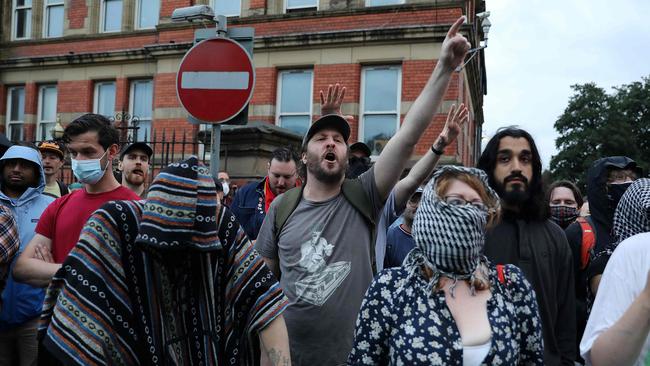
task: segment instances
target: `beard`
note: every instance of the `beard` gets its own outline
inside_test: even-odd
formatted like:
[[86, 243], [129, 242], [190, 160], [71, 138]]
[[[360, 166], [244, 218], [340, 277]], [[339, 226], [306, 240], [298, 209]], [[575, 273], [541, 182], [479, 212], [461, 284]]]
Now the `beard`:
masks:
[[135, 173], [133, 172], [135, 171], [131, 171], [124, 175], [126, 181], [130, 184], [135, 186], [139, 185], [144, 184], [146, 176], [145, 175], [142, 171], [142, 175]]
[[321, 167], [321, 157], [315, 154], [307, 153], [307, 160], [306, 164], [307, 170], [310, 173], [318, 180], [324, 183], [329, 184], [333, 184], [341, 182], [344, 176], [347, 169], [347, 160], [344, 156], [344, 161], [339, 161], [339, 168], [334, 170], [329, 171]]
[[[503, 180], [503, 182], [497, 182], [496, 187], [495, 187], [498, 194], [507, 205], [519, 206], [527, 201], [530, 196], [530, 189], [527, 178], [520, 174], [515, 173], [510, 175]], [[511, 184], [509, 188], [507, 186], [508, 183], [514, 179], [518, 179], [522, 181]]]

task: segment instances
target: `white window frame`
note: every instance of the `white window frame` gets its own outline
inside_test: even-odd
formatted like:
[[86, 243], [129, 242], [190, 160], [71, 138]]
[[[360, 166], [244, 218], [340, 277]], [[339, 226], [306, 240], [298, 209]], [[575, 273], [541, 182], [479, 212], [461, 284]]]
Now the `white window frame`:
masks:
[[[26, 102], [26, 94], [25, 96], [26, 89], [24, 85], [18, 86], [7, 87], [7, 100], [6, 117], [5, 130], [7, 138], [11, 140], [11, 135], [10, 133], [11, 129], [11, 125], [20, 125], [20, 138], [17, 140], [22, 141], [24, 138], [24, 119], [25, 113], [24, 109]], [[12, 121], [11, 118], [12, 111], [11, 107], [12, 103], [11, 96], [12, 98], [12, 91], [15, 89], [23, 89], [23, 120]]]
[[43, 1], [44, 6], [43, 23], [43, 38], [57, 38], [63, 36], [63, 31], [65, 27], [65, 13], [63, 14], [63, 18], [61, 19], [62, 25], [62, 32], [61, 36], [50, 36], [48, 33], [50, 20], [49, 16], [48, 7], [62, 6], [65, 10], [65, 5], [64, 0], [58, 0], [58, 2], [54, 4], [48, 4], [46, 0]]
[[[400, 127], [401, 117], [401, 102], [402, 80], [402, 65], [388, 65], [374, 66], [368, 66], [362, 67], [361, 74], [361, 78], [360, 99], [359, 104], [360, 108], [359, 112], [360, 116], [359, 121], [358, 137], [357, 141], [365, 142], [364, 136], [365, 134], [365, 119], [366, 115], [377, 115], [396, 114], [395, 134]], [[365, 87], [366, 70], [381, 70], [383, 69], [397, 69], [398, 73], [396, 89], [396, 106], [397, 110], [389, 111], [377, 111], [365, 112]], [[371, 151], [374, 149], [370, 146]]]
[[210, 6], [214, 9], [215, 13], [215, 15], [223, 15], [227, 17], [240, 17], [241, 15], [242, 9], [242, 1], [240, 0], [238, 1], [240, 2], [239, 11], [237, 14], [217, 14], [216, 9], [216, 3], [220, 1], [229, 1], [227, 0], [210, 0]]
[[313, 99], [314, 77], [314, 69], [287, 69], [278, 71], [277, 80], [277, 89], [276, 93], [277, 97], [276, 104], [276, 117], [275, 122], [276, 126], [282, 127], [281, 122], [281, 116], [303, 116], [307, 113], [296, 112], [284, 113], [281, 112], [282, 93], [282, 75], [288, 73], [301, 73], [308, 72], [311, 74], [310, 83], [310, 91], [308, 112], [309, 118], [309, 123], [308, 128], [312, 121], [313, 115]]
[[393, 3], [391, 4], [373, 5], [371, 4], [372, 0], [365, 0], [365, 6], [368, 7], [387, 6], [396, 5], [400, 5], [405, 4], [405, 0], [397, 0]]
[[[105, 30], [105, 24], [106, 16], [105, 11], [106, 3], [112, 1], [121, 1], [122, 3], [122, 13], [124, 10], [124, 0], [100, 0], [100, 16], [99, 33], [115, 33], [120, 32], [122, 31], [122, 27], [120, 24], [120, 29], [116, 30]], [[120, 17], [120, 22], [121, 24], [123, 14], [121, 14]]]
[[[102, 85], [113, 84], [115, 89], [114, 99], [114, 101], [117, 93], [116, 82], [114, 81], [98, 81], [94, 83], [93, 106], [93, 113], [98, 114], [100, 114], [100, 111], [98, 110], [99, 104], [99, 87]], [[114, 103], [113, 110], [110, 116], [106, 116], [107, 118], [112, 117], [115, 113], [115, 105]]]
[[156, 19], [156, 23], [151, 27], [144, 27], [140, 26], [140, 17], [141, 13], [142, 3], [143, 0], [136, 0], [136, 6], [135, 4], [136, 12], [135, 10], [134, 28], [138, 30], [149, 29], [155, 29], [158, 24], [159, 24], [160, 18], [160, 14], [161, 0], [157, 0], [158, 2], [158, 13]]
[[315, 6], [305, 6], [289, 7], [288, 5], [289, 0], [283, 0], [284, 4], [284, 12], [286, 13], [293, 10], [305, 9], [309, 9], [314, 8], [317, 10], [319, 10], [319, 4], [320, 0], [314, 0], [315, 2]]
[[[53, 128], [56, 126], [56, 122], [58, 94], [57, 84], [45, 84], [39, 86], [38, 93], [38, 100], [37, 119], [36, 140], [38, 141], [42, 140], [41, 128], [43, 124], [53, 124]], [[44, 94], [44, 89], [50, 89], [54, 87], [55, 93], [56, 91], [54, 101], [55, 108], [54, 119], [52, 120], [46, 120], [42, 119], [43, 110]], [[48, 135], [46, 134], [45, 140], [49, 140], [54, 138], [54, 136]]]
[[27, 17], [28, 24], [26, 31], [26, 36], [18, 38], [16, 35], [17, 33], [17, 25], [16, 21], [17, 19], [16, 15], [19, 10], [28, 9], [33, 11], [33, 3], [29, 6], [17, 6], [17, 0], [12, 0], [12, 15], [11, 32], [11, 36], [12, 40], [25, 40], [31, 38], [32, 22], [31, 16], [33, 14], [30, 10], [30, 16]]
[[[152, 140], [153, 126], [154, 100], [154, 79], [134, 79], [130, 81], [129, 96], [129, 113], [133, 118], [134, 114], [134, 107], [135, 85], [138, 83], [144, 83], [146, 82], [151, 83], [152, 93], [152, 97], [151, 114], [148, 119], [141, 116], [136, 116], [140, 124], [143, 121], [148, 121], [150, 129], [146, 136], [147, 136], [147, 140]], [[140, 131], [129, 130], [129, 136], [135, 140], [134, 133], [137, 135]], [[129, 120], [130, 124], [129, 128], [133, 124]]]

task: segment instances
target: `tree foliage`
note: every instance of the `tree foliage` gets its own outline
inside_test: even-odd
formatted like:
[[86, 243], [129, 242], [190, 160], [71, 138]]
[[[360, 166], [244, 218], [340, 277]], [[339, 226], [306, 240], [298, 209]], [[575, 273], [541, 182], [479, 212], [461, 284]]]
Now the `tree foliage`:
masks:
[[639, 81], [613, 88], [612, 94], [592, 83], [571, 86], [575, 93], [571, 97], [565, 110], [554, 125], [560, 136], [554, 141], [559, 152], [551, 158], [550, 166], [553, 179], [566, 179], [576, 182], [584, 192], [586, 185], [586, 172], [595, 160], [603, 157], [621, 155], [632, 158], [647, 171], [650, 166], [650, 76]]

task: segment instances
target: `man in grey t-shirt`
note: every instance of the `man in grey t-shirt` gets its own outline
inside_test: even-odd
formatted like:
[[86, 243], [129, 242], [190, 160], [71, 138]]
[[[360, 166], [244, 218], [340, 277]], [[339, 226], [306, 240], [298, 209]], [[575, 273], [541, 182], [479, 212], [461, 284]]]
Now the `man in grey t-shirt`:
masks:
[[[364, 218], [341, 193], [348, 160], [349, 125], [343, 117], [323, 107], [325, 116], [314, 122], [303, 139], [302, 162], [307, 166], [307, 178], [302, 190], [302, 198], [279, 232], [275, 232], [275, 213], [282, 196], [273, 202], [259, 232], [256, 247], [267, 264], [280, 279], [281, 286], [291, 303], [284, 313], [290, 340], [292, 361], [293, 365], [336, 365], [345, 363], [352, 346], [355, 320], [364, 294], [372, 279], [372, 233]], [[452, 25], [442, 45], [440, 58], [427, 84], [406, 115], [402, 126], [384, 148], [373, 168], [358, 178], [371, 204], [373, 216], [377, 216], [419, 139], [429, 124], [443, 97], [454, 69], [462, 63], [470, 45], [458, 31], [465, 19], [461, 17]], [[337, 98], [328, 93], [327, 100], [321, 98], [323, 104], [334, 105]], [[448, 144], [443, 138], [435, 149], [439, 151]]]

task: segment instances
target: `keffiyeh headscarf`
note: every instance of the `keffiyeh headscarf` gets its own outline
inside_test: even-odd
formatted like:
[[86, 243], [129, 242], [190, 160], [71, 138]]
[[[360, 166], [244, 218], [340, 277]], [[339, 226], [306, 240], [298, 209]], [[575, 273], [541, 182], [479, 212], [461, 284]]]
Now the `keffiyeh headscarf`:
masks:
[[646, 178], [636, 179], [626, 191], [620, 200], [614, 215], [613, 228], [616, 239], [616, 246], [625, 239], [638, 234], [646, 232], [650, 232], [650, 179]]
[[[478, 177], [484, 185], [486, 190], [495, 202], [499, 201], [498, 196], [494, 190], [489, 187], [487, 175], [483, 171], [478, 169], [455, 166], [444, 166], [436, 172], [424, 190], [415, 218], [413, 226], [413, 235], [416, 247], [408, 256], [404, 264], [414, 274], [419, 272], [422, 265], [429, 267], [433, 273], [429, 285], [430, 289], [436, 288], [441, 275], [451, 278], [455, 280], [468, 280], [473, 284], [474, 274], [481, 263], [486, 263], [487, 259], [481, 254], [485, 239], [485, 229], [489, 213], [471, 205], [452, 205], [445, 202], [443, 198], [437, 195], [436, 188], [440, 178], [449, 173], [465, 173]], [[453, 297], [455, 282], [451, 293]], [[472, 284], [472, 295], [475, 289]]]

